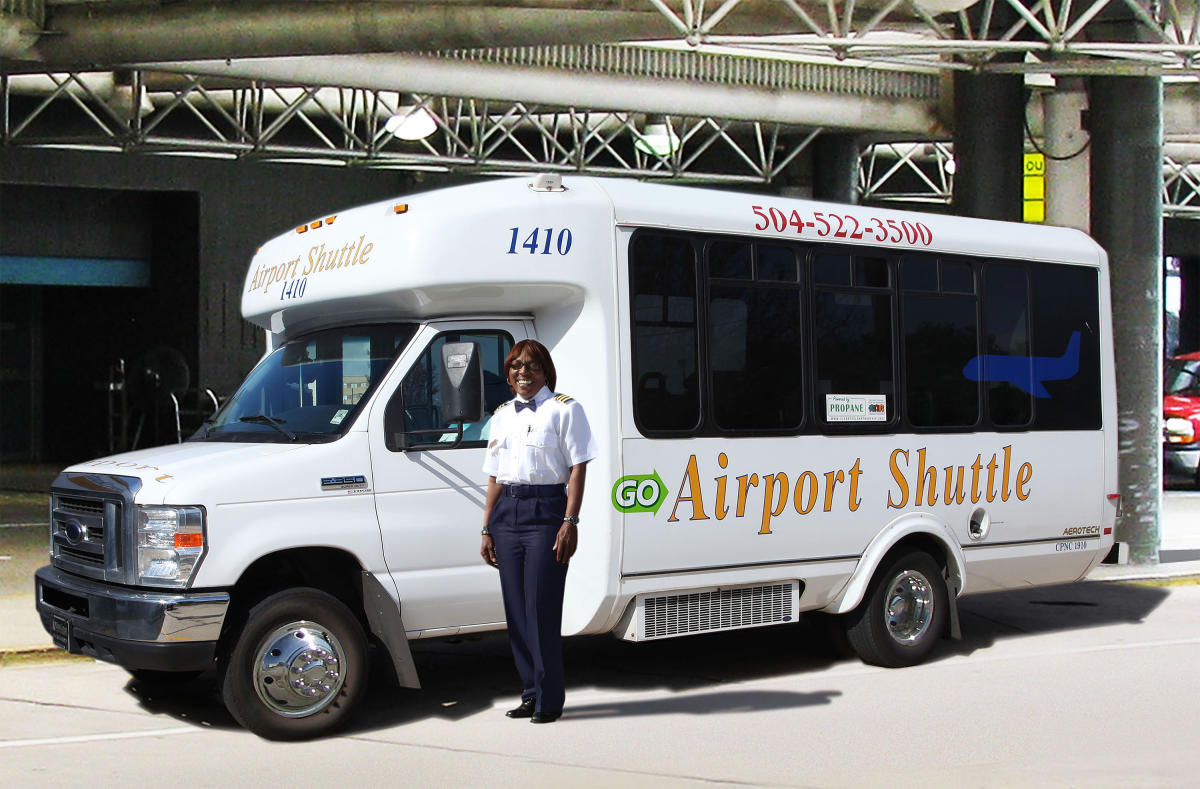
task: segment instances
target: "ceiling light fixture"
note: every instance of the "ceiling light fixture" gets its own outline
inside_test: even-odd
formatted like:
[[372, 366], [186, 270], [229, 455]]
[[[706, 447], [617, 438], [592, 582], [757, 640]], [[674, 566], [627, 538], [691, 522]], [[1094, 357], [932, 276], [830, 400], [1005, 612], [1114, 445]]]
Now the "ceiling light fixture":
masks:
[[649, 116], [642, 132], [634, 131], [634, 147], [642, 153], [659, 157], [666, 157], [678, 151], [681, 146], [681, 140], [674, 130], [669, 118], [662, 116]]
[[437, 130], [437, 122], [433, 115], [421, 104], [402, 106], [386, 120], [384, 127], [385, 131], [399, 139], [407, 141], [415, 141], [427, 138]]

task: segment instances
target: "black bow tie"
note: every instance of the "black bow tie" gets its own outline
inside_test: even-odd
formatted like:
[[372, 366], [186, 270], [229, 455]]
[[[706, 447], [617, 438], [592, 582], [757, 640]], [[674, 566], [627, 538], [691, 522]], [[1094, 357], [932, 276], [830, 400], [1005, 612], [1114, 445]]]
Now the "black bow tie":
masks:
[[536, 412], [537, 404], [533, 401], [524, 402], [516, 399], [515, 404], [515, 409], [518, 413], [526, 408]]

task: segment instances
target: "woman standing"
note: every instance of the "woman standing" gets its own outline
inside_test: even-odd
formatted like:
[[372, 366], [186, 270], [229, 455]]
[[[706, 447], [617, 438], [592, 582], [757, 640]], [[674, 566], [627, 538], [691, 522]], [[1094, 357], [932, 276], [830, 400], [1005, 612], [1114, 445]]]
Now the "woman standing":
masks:
[[584, 490], [586, 463], [596, 456], [596, 446], [581, 405], [568, 396], [554, 393], [556, 374], [548, 349], [535, 340], [522, 340], [513, 347], [505, 361], [507, 380], [516, 397], [500, 406], [494, 413], [483, 471], [489, 475], [482, 533], [481, 555], [486, 563], [499, 569], [510, 644], [524, 686], [519, 706], [505, 713], [511, 718], [530, 718], [533, 723], [551, 723], [561, 716], [565, 696], [561, 642], [561, 623], [564, 586], [569, 560], [576, 550], [578, 515]]

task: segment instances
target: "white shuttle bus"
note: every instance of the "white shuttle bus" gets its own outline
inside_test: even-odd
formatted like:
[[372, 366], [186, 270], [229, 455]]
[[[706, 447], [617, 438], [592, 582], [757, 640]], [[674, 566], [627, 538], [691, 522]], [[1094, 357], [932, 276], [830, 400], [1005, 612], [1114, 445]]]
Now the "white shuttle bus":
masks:
[[566, 635], [609, 632], [634, 641], [793, 622], [805, 611], [835, 615], [861, 658], [873, 664], [903, 667], [923, 660], [941, 637], [957, 635], [956, 598], [963, 594], [1076, 581], [1112, 553], [1117, 505], [1117, 424], [1107, 263], [1101, 247], [1076, 231], [628, 181], [543, 175], [431, 191], [315, 219], [264, 244], [251, 263], [242, 294], [242, 314], [267, 332], [268, 352], [210, 422], [187, 442], [80, 463], [63, 471], [52, 488], [51, 564], [37, 572], [37, 610], [58, 645], [163, 681], [215, 668], [232, 715], [262, 737], [299, 738], [328, 732], [347, 718], [364, 692], [367, 647], [376, 645], [406, 687], [419, 684], [407, 642], [505, 627], [497, 573], [478, 556], [486, 480], [481, 470], [492, 410], [510, 397], [502, 362], [515, 341], [534, 337], [550, 347], [562, 391], [582, 403], [599, 443], [581, 510], [580, 545], [568, 575], [563, 626]]

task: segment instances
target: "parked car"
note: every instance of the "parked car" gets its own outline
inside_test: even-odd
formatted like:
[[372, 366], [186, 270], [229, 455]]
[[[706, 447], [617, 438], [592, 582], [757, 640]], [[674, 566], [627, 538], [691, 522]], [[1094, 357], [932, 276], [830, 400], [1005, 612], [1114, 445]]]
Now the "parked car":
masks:
[[1192, 352], [1167, 360], [1164, 373], [1163, 423], [1164, 481], [1169, 485], [1200, 487], [1200, 382], [1200, 352]]

